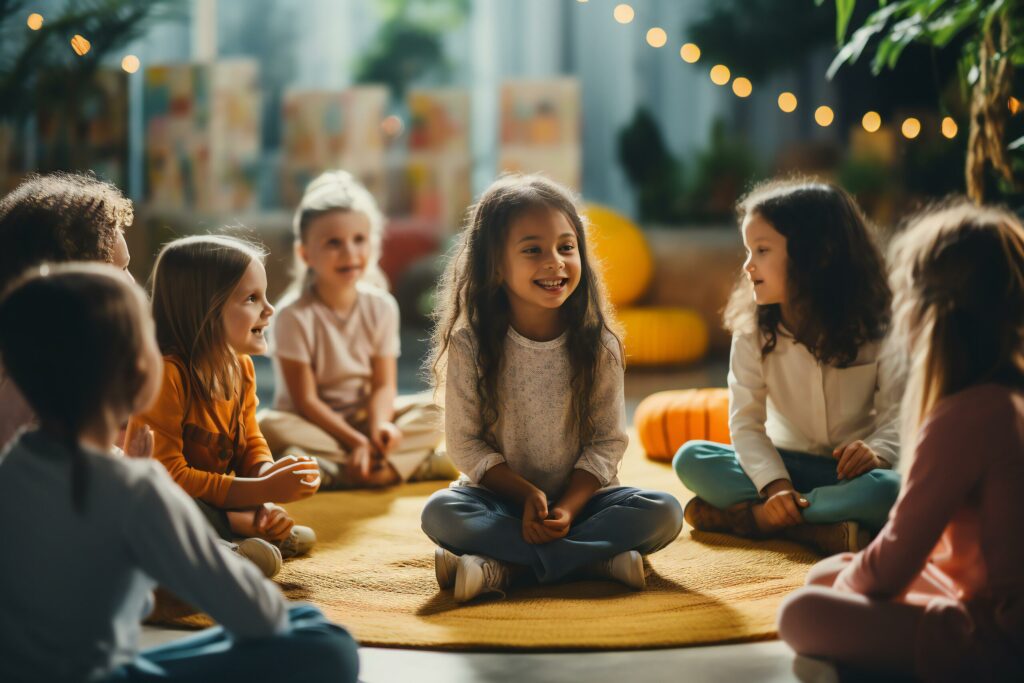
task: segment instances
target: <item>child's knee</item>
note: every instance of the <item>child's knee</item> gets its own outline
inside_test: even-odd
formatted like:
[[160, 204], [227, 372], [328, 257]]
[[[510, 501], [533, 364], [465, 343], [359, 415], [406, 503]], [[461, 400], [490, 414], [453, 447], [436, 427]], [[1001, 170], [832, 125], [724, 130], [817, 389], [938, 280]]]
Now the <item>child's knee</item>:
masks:
[[823, 598], [820, 592], [828, 589], [814, 586], [800, 589], [786, 597], [780, 606], [777, 618], [777, 628], [780, 639], [787, 643], [793, 650], [802, 655], [811, 654], [817, 649], [815, 643], [815, 633], [821, 629], [821, 613], [824, 606]]
[[655, 527], [658, 531], [658, 536], [667, 537], [672, 540], [681, 532], [683, 520], [683, 512], [680, 503], [673, 495], [663, 492], [650, 492], [650, 496], [656, 503], [652, 510], [655, 521]]
[[712, 468], [711, 460], [707, 457], [709, 442], [697, 440], [691, 440], [682, 445], [673, 458], [672, 466], [678, 477], [687, 489], [695, 493], [705, 488], [705, 483]]
[[866, 502], [874, 508], [883, 509], [887, 512], [895, 503], [900, 491], [900, 476], [895, 472], [888, 469], [876, 469], [862, 475], [870, 481], [870, 485], [865, 487]]
[[850, 562], [854, 556], [852, 553], [841, 553], [824, 559], [815, 564], [809, 571], [805, 579], [805, 585], [815, 585], [827, 587], [832, 587], [838, 575]]
[[459, 530], [463, 527], [462, 520], [464, 513], [457, 508], [464, 506], [466, 501], [460, 496], [448, 489], [444, 489], [434, 493], [426, 503], [421, 514], [421, 529], [435, 543], [452, 547], [458, 547]]

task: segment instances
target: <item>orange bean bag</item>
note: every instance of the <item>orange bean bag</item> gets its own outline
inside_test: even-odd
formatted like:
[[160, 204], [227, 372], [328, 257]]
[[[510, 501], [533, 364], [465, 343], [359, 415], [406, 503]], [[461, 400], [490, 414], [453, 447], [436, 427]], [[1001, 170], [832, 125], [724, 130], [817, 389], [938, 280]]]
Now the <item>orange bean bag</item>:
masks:
[[627, 364], [637, 366], [662, 366], [689, 363], [702, 359], [707, 352], [709, 340], [708, 328], [702, 316], [692, 309], [667, 307], [643, 307], [639, 308], [624, 308], [617, 311], [616, 316], [624, 332], [623, 342], [627, 358]]
[[634, 423], [648, 458], [661, 461], [670, 461], [679, 448], [689, 440], [707, 440], [727, 444], [731, 443], [728, 424], [728, 390], [724, 388], [703, 388], [657, 392], [643, 399], [636, 409]]
[[595, 254], [603, 265], [602, 275], [611, 303], [616, 306], [624, 306], [632, 303], [645, 293], [652, 279], [654, 267], [653, 258], [642, 230], [634, 223], [624, 216], [606, 207], [594, 204], [587, 204], [585, 211], [589, 226], [588, 234]]

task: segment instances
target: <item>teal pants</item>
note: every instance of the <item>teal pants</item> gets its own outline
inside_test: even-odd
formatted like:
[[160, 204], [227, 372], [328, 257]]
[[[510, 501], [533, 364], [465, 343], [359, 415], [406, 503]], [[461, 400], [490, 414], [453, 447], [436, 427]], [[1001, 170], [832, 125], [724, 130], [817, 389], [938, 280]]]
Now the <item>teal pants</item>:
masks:
[[[853, 520], [874, 532], [887, 522], [889, 511], [899, 494], [900, 476], [889, 469], [874, 469], [853, 479], [839, 480], [836, 472], [837, 461], [830, 457], [780, 450], [780, 454], [796, 490], [802, 493], [810, 505], [801, 512], [807, 523], [822, 524]], [[674, 457], [673, 466], [678, 477], [689, 490], [715, 507], [723, 509], [742, 502], [760, 499], [760, 494], [739, 464], [733, 446], [706, 441], [693, 440], [684, 444]]]

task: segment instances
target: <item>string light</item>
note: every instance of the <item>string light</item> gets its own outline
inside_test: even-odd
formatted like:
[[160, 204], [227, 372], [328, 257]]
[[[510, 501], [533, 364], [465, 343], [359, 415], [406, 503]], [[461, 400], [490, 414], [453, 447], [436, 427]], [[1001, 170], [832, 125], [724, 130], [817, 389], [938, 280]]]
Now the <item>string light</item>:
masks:
[[832, 109], [826, 105], [821, 105], [815, 111], [815, 120], [818, 125], [824, 127], [830, 126], [834, 119], [834, 113]]
[[124, 57], [121, 62], [121, 68], [126, 72], [130, 74], [136, 73], [140, 67], [140, 60], [136, 55], [130, 54]]
[[680, 49], [680, 57], [686, 62], [691, 64], [696, 62], [700, 59], [701, 52], [698, 46], [692, 43], [685, 43]]
[[667, 35], [663, 28], [658, 27], [654, 27], [649, 29], [646, 35], [647, 42], [651, 47], [659, 48], [663, 47], [667, 42]]
[[82, 56], [88, 53], [91, 48], [91, 43], [85, 38], [79, 34], [75, 34], [70, 42], [72, 48], [77, 55]]
[[941, 126], [941, 131], [944, 136], [949, 139], [955, 138], [958, 132], [958, 127], [955, 121], [952, 117], [947, 116], [943, 118]]
[[917, 118], [909, 117], [902, 122], [901, 131], [904, 136], [909, 139], [913, 139], [917, 137], [921, 130], [921, 123]]
[[787, 91], [780, 94], [778, 98], [778, 105], [781, 110], [786, 113], [792, 113], [797, 107], [798, 102], [797, 99], [793, 93]]
[[717, 64], [710, 71], [710, 79], [717, 85], [722, 86], [729, 82], [731, 75], [730, 70], [725, 65]]
[[1008, 100], [1008, 108], [1011, 114], [1011, 115], [1015, 115], [1020, 111], [1021, 107], [1021, 101], [1015, 97], [1011, 96]]
[[742, 77], [738, 77], [733, 81], [732, 88], [735, 95], [741, 98], [747, 98], [752, 92], [752, 85], [749, 79]]
[[43, 26], [44, 20], [42, 15], [38, 13], [33, 13], [28, 16], [26, 23], [29, 29], [35, 31], [39, 30]]
[[873, 133], [879, 130], [881, 126], [881, 117], [876, 111], [868, 111], [862, 118], [862, 125], [865, 130], [870, 133]]
[[621, 24], [627, 24], [633, 21], [635, 14], [634, 9], [628, 4], [623, 3], [616, 6], [613, 11], [614, 19]]

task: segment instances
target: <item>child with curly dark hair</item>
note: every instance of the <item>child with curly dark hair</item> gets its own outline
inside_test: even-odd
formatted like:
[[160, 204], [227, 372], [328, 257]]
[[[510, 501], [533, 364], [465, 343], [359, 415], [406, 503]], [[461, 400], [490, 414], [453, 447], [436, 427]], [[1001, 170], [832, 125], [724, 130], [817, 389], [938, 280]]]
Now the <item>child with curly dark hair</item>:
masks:
[[781, 534], [806, 543], [827, 554], [857, 549], [884, 524], [899, 491], [899, 477], [892, 469], [898, 458], [897, 405], [902, 391], [898, 373], [881, 354], [881, 342], [889, 324], [891, 299], [883, 258], [861, 211], [850, 194], [831, 184], [804, 180], [771, 181], [756, 188], [739, 202], [738, 210], [747, 258], [725, 314], [725, 325], [733, 334], [729, 373], [731, 446], [695, 440], [683, 445], [673, 460], [678, 477], [697, 496], [687, 504], [685, 518], [694, 529], [757, 537]]
[[582, 571], [639, 589], [646, 587], [642, 555], [657, 551], [676, 539], [682, 524], [680, 504], [670, 494], [619, 485], [617, 474], [627, 443], [623, 387], [624, 356], [577, 206], [570, 192], [541, 176], [508, 175], [495, 182], [481, 197], [442, 279], [431, 358], [435, 387], [443, 390], [448, 454], [465, 475], [449, 488], [434, 493], [422, 513], [422, 529], [436, 543], [435, 572], [441, 588], [454, 587], [454, 600], [464, 602], [486, 592], [503, 592], [516, 572], [529, 573], [542, 583], [555, 582]]

